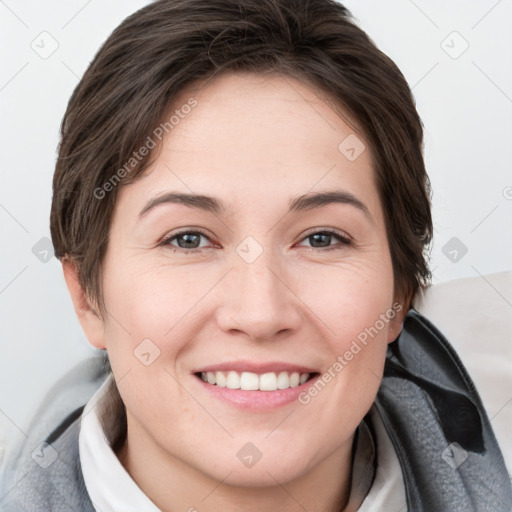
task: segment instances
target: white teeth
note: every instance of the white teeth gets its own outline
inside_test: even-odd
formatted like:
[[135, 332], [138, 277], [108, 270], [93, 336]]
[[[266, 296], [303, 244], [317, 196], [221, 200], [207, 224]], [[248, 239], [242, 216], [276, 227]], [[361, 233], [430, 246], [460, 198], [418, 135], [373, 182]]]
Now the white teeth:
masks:
[[283, 371], [278, 373], [272, 372], [259, 375], [251, 372], [243, 372], [240, 374], [235, 371], [231, 371], [225, 372], [218, 371], [214, 372], [202, 372], [201, 377], [204, 382], [221, 387], [226, 387], [232, 389], [270, 391], [274, 391], [278, 389], [286, 389], [296, 387], [305, 383], [310, 377], [310, 373], [289, 372]]
[[238, 373], [234, 371], [229, 371], [227, 377], [226, 383], [226, 387], [230, 389], [240, 389], [240, 377]]
[[280, 389], [288, 389], [290, 386], [290, 381], [289, 376], [287, 372], [280, 372], [278, 376], [277, 377], [277, 388]]
[[259, 379], [258, 375], [253, 373], [247, 372], [242, 372], [240, 380], [240, 388], [243, 390], [259, 390]]
[[226, 387], [227, 380], [223, 372], [217, 372], [215, 373], [216, 377], [216, 385], [220, 387]]
[[272, 391], [277, 390], [277, 379], [276, 374], [272, 372], [273, 373], [268, 373], [260, 375], [259, 380], [259, 389], [262, 391]]

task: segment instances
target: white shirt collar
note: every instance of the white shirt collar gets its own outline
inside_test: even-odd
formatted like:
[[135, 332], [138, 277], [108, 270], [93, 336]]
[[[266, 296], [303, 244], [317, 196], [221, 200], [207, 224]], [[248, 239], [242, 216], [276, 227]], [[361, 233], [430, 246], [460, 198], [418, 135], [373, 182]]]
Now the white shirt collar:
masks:
[[372, 406], [371, 413], [371, 418], [375, 433], [377, 449], [377, 467], [374, 481], [370, 490], [357, 512], [370, 512], [385, 511], [404, 512], [408, 511], [405, 493], [405, 486], [399, 461], [390, 439], [386, 431], [381, 418], [375, 406]]
[[110, 446], [99, 421], [96, 406], [108, 389], [110, 379], [114, 378], [111, 373], [86, 405], [82, 414], [81, 427], [79, 437], [79, 451], [84, 481], [91, 500], [96, 512], [147, 512], [160, 512], [153, 502], [144, 494], [122, 465]]
[[[99, 421], [97, 404], [105, 395], [113, 378], [111, 373], [109, 376], [87, 403], [82, 414], [79, 442], [79, 452], [85, 485], [96, 512], [126, 512], [136, 510], [140, 512], [161, 512], [137, 485], [122, 465], [110, 446]], [[398, 459], [378, 413], [373, 406], [371, 415], [376, 437], [378, 466], [372, 487], [357, 512], [369, 512], [385, 510], [407, 511], [403, 477]]]

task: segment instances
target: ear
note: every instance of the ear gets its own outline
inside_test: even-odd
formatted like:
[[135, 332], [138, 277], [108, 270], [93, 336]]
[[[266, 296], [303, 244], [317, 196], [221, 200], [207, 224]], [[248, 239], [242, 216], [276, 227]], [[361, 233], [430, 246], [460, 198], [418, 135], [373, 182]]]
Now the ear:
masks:
[[86, 295], [79, 281], [77, 264], [68, 257], [64, 257], [62, 263], [64, 276], [74, 307], [76, 313], [82, 328], [90, 344], [98, 349], [106, 349], [105, 336], [105, 328], [103, 319], [98, 311], [99, 309]]
[[400, 298], [396, 298], [391, 309], [395, 313], [393, 318], [390, 318], [389, 322], [388, 335], [388, 344], [393, 342], [398, 337], [402, 330], [404, 321], [408, 311], [409, 299]]

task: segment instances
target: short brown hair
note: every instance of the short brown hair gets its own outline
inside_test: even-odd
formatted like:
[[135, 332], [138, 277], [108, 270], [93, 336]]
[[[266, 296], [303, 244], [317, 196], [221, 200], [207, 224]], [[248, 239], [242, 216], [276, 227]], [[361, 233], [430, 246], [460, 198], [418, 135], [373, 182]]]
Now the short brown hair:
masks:
[[101, 269], [108, 242], [111, 220], [119, 186], [137, 178], [149, 165], [154, 152], [133, 158], [135, 153], [162, 122], [172, 100], [187, 84], [199, 79], [211, 79], [223, 72], [279, 73], [313, 85], [326, 92], [359, 126], [373, 153], [377, 184], [383, 209], [394, 274], [395, 291], [406, 300], [410, 299], [420, 286], [427, 286], [431, 277], [427, 262], [427, 249], [432, 239], [431, 190], [423, 159], [423, 129], [410, 88], [396, 65], [376, 47], [364, 31], [356, 25], [347, 9], [337, 2], [329, 0], [158, 0], [125, 19], [104, 43], [71, 96], [61, 127], [61, 140], [54, 177], [50, 227], [57, 258], [68, 256], [78, 264], [80, 284], [104, 311]]

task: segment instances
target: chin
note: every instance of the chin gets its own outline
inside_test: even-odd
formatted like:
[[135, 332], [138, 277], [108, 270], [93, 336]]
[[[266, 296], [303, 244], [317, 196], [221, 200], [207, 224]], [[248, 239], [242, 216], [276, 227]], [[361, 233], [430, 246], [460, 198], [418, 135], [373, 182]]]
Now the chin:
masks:
[[[236, 442], [236, 448], [225, 450], [221, 459], [212, 454], [213, 459], [209, 465], [205, 468], [205, 460], [201, 460], [201, 470], [207, 473], [212, 478], [225, 484], [240, 487], [266, 487], [289, 482], [299, 478], [312, 469], [317, 462], [315, 453], [307, 453], [297, 450], [297, 445], [288, 447], [281, 444], [274, 447], [267, 447], [257, 448], [256, 443], [244, 442]], [[215, 471], [210, 471], [213, 466]]]
[[[285, 484], [301, 477], [305, 471], [304, 467], [298, 468], [291, 462], [285, 462], [283, 468], [283, 458], [280, 456], [280, 464], [276, 465], [277, 460], [268, 461], [264, 463], [260, 460], [256, 465], [251, 468], [242, 467], [237, 464], [233, 465], [222, 475], [215, 475], [215, 478], [224, 484], [236, 487], [251, 487], [256, 488], [273, 487], [279, 484]], [[225, 474], [232, 471], [227, 478]]]

